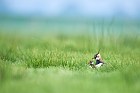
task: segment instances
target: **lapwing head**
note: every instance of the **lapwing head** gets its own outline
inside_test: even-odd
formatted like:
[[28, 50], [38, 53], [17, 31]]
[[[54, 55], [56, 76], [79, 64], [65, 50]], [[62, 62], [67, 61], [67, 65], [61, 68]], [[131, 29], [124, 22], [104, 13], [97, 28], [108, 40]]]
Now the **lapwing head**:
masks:
[[101, 56], [99, 52], [100, 52], [100, 48], [98, 52], [99, 53], [96, 53], [92, 59], [99, 60], [101, 59]]
[[101, 57], [100, 53], [97, 53], [97, 55], [96, 53], [92, 59], [99, 60], [101, 59]]
[[99, 54], [97, 54], [95, 59], [98, 60], [102, 59], [101, 58], [100, 52]]

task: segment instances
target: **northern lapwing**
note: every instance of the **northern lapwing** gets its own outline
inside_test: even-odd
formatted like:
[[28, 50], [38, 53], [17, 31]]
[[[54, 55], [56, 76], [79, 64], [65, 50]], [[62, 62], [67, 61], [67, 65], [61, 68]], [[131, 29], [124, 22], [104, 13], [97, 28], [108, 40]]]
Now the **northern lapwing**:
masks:
[[95, 56], [91, 59], [96, 60], [95, 65], [93, 61], [89, 61], [89, 63], [87, 64], [89, 64], [91, 68], [97, 68], [101, 67], [104, 63], [99, 52], [98, 50], [98, 53], [94, 55]]

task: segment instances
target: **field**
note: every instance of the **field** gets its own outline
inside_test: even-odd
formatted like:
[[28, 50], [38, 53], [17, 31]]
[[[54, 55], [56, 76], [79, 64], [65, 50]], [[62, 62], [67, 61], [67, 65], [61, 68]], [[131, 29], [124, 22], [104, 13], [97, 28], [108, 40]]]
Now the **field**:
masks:
[[[140, 44], [139, 29], [127, 24], [122, 24], [125, 26], [122, 29], [115, 25], [108, 25], [109, 27], [102, 25], [96, 24], [96, 31], [92, 31], [85, 29], [80, 34], [80, 30], [78, 27], [77, 32], [68, 33], [70, 32], [26, 32], [26, 33], [15, 31], [6, 31], [3, 29], [1, 29], [0, 34], [0, 93], [61, 93], [140, 93]], [[101, 52], [102, 57], [106, 64], [102, 67], [98, 69], [90, 69], [87, 63], [101, 47]], [[76, 30], [71, 28], [70, 28], [70, 30]]]

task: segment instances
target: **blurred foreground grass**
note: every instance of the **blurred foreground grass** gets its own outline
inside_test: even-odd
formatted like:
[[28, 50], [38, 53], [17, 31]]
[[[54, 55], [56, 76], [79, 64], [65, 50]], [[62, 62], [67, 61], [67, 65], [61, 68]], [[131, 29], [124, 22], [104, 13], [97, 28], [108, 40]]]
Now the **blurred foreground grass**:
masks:
[[[88, 33], [82, 34], [82, 33], [74, 35], [68, 34], [53, 34], [35, 35], [29, 34], [31, 35], [25, 35], [14, 33], [10, 33], [0, 32], [0, 92], [3, 93], [39, 93], [37, 92], [44, 93], [89, 93], [97, 92], [102, 93], [140, 93], [139, 85], [140, 87], [140, 56], [139, 58], [140, 52], [140, 39], [138, 34], [131, 33], [123, 34], [112, 34], [102, 35], [104, 34], [99, 35], [93, 33], [89, 35]], [[97, 70], [90, 69], [87, 64], [87, 63], [98, 50], [101, 47], [101, 54], [103, 58], [106, 63], [103, 67]]]

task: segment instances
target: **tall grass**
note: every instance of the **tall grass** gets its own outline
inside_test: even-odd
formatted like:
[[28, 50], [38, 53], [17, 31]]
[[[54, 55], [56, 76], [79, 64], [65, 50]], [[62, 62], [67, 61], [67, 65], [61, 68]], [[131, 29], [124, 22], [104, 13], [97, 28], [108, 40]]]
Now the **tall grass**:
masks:
[[[140, 63], [140, 50], [139, 45], [140, 47], [140, 41], [139, 34], [135, 33], [131, 33], [134, 31], [126, 31], [130, 29], [125, 28], [126, 32], [111, 32], [111, 28], [102, 27], [105, 24], [101, 24], [101, 29], [96, 27], [94, 32], [73, 33], [75, 34], [65, 33], [52, 34], [49, 32], [41, 35], [33, 34], [25, 35], [25, 34], [5, 32], [1, 31], [0, 34], [0, 79], [1, 85], [0, 92], [3, 93], [15, 92], [22, 93], [27, 92], [29, 93], [34, 92], [38, 93], [39, 92], [46, 93], [44, 92], [53, 93], [72, 93], [70, 92], [77, 93], [75, 92], [83, 93], [87, 92], [94, 93], [92, 92], [111, 93], [130, 93], [134, 92], [135, 93], [139, 93], [140, 91], [139, 87], [140, 83], [140, 69], [139, 71]], [[102, 68], [98, 69], [90, 69], [87, 63], [93, 56], [97, 52], [100, 47], [101, 49], [101, 54], [106, 64]], [[110, 30], [109, 32], [106, 30]]]

